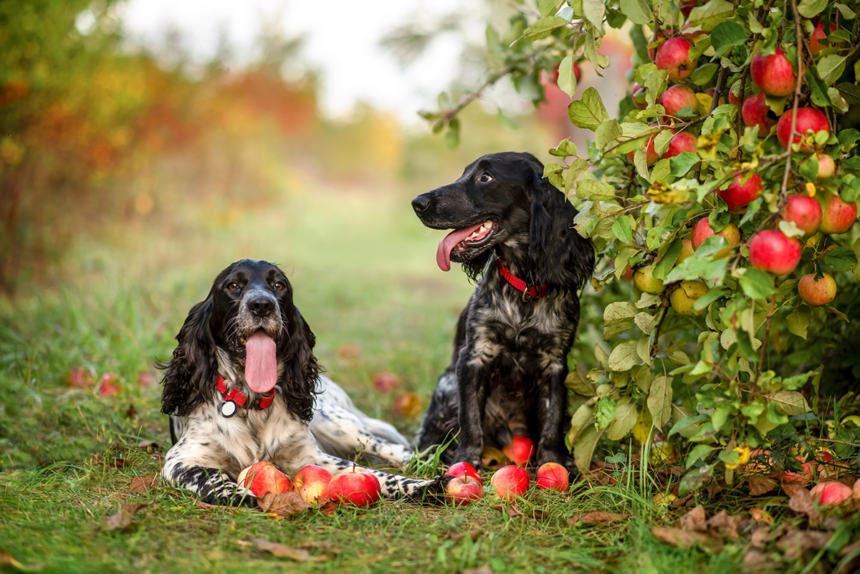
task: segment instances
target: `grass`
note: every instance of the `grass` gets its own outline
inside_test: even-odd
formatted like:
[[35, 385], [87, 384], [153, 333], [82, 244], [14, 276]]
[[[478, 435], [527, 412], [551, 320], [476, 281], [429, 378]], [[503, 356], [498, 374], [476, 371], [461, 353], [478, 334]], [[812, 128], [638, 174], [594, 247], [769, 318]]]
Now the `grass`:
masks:
[[[472, 289], [461, 273], [441, 274], [433, 263], [438, 234], [425, 231], [409, 212], [409, 193], [385, 191], [339, 194], [322, 187], [310, 195], [285, 195], [237, 205], [203, 205], [194, 211], [177, 210], [167, 223], [153, 219], [124, 226], [113, 235], [77, 244], [54, 284], [34, 286], [0, 302], [0, 545], [28, 569], [46, 572], [267, 572], [454, 572], [487, 565], [495, 572], [696, 572], [701, 574], [738, 571], [745, 544], [737, 541], [715, 555], [664, 545], [650, 533], [650, 526], [677, 521], [666, 507], [654, 504], [655, 484], [636, 473], [621, 473], [615, 486], [600, 486], [580, 481], [567, 493], [532, 492], [515, 506], [524, 516], [515, 516], [488, 498], [469, 508], [427, 507], [387, 502], [369, 509], [340, 508], [332, 517], [314, 510], [292, 519], [276, 520], [258, 511], [198, 508], [192, 495], [161, 485], [145, 493], [132, 492], [128, 483], [136, 476], [155, 476], [169, 444], [166, 418], [159, 413], [159, 387], [138, 385], [139, 373], [154, 373], [153, 362], [173, 351], [172, 339], [190, 307], [205, 296], [216, 273], [228, 263], [246, 256], [282, 263], [295, 287], [296, 301], [318, 337], [317, 354], [333, 378], [343, 385], [365, 412], [392, 422], [409, 434], [416, 429], [421, 416], [401, 417], [392, 412], [394, 393], [378, 394], [369, 383], [373, 373], [385, 370], [400, 376], [400, 392], [415, 392], [426, 402], [449, 357], [456, 317]], [[67, 372], [83, 367], [97, 377], [110, 372], [120, 376], [118, 394], [102, 398], [94, 387], [76, 390], [65, 383]], [[252, 536], [309, 550], [315, 560], [296, 563], [264, 553], [247, 543]], [[591, 527], [569, 522], [574, 515], [594, 510], [628, 513], [633, 518], [615, 525]], [[107, 530], [103, 520], [131, 501], [146, 504], [127, 529]], [[357, 357], [340, 357], [336, 350], [347, 344], [361, 348]], [[785, 562], [782, 572], [798, 572], [806, 566]], [[157, 443], [154, 453], [138, 445], [142, 440]]]

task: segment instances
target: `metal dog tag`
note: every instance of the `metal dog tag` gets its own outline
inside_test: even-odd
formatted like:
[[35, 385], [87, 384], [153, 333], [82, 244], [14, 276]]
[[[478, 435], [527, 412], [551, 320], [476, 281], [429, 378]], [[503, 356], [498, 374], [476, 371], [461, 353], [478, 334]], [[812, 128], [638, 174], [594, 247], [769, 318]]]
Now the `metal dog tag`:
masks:
[[227, 400], [222, 404], [221, 409], [222, 417], [229, 418], [233, 416], [237, 411], [237, 406], [235, 402], [231, 400]]

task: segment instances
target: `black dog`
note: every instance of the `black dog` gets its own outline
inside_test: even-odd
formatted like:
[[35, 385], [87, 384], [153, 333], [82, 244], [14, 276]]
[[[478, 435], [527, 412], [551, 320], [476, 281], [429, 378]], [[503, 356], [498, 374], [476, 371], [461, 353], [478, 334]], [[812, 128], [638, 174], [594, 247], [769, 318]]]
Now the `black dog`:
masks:
[[[169, 416], [173, 446], [167, 454], [162, 474], [173, 485], [193, 491], [210, 504], [255, 505], [256, 498], [235, 482], [241, 470], [259, 461], [269, 461], [292, 473], [309, 464], [326, 468], [332, 475], [352, 467], [353, 463], [333, 455], [346, 456], [360, 452], [401, 465], [412, 457], [408, 443], [391, 425], [365, 416], [353, 406], [351, 400], [335, 383], [322, 375], [313, 350], [316, 338], [293, 302], [291, 285], [279, 268], [264, 261], [243, 260], [231, 265], [217, 276], [207, 299], [193, 307], [177, 337], [178, 345], [171, 360], [160, 367], [166, 369], [162, 399], [162, 411]], [[370, 470], [380, 480], [383, 496], [394, 498], [403, 496], [417, 501], [442, 492], [450, 476], [431, 480], [415, 480]]]
[[[527, 152], [488, 154], [468, 166], [459, 180], [416, 197], [411, 204], [423, 224], [433, 229], [455, 229], [438, 245], [437, 264], [446, 272], [452, 261], [459, 262], [472, 280], [481, 275], [474, 294], [458, 320], [452, 363], [440, 378], [417, 438], [418, 451], [440, 444], [459, 432], [455, 462], [467, 462], [480, 469], [483, 446], [503, 446], [511, 442], [513, 434], [535, 437], [538, 465], [548, 462], [564, 463], [562, 431], [568, 393], [563, 383], [568, 372], [567, 355], [573, 343], [581, 309], [577, 291], [593, 272], [594, 258], [593, 245], [572, 228], [577, 210], [543, 177], [543, 164]], [[442, 460], [452, 461], [451, 453], [445, 452]]]

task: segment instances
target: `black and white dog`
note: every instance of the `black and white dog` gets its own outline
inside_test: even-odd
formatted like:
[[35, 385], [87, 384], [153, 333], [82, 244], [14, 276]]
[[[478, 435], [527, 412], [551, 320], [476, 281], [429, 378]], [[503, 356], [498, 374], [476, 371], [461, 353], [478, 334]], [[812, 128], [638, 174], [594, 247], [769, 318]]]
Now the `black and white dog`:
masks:
[[416, 440], [419, 452], [458, 434], [457, 454], [443, 453], [443, 461], [467, 462], [480, 469], [483, 446], [503, 447], [517, 434], [534, 438], [538, 465], [548, 462], [564, 463], [563, 427], [568, 393], [563, 383], [568, 372], [567, 356], [574, 339], [580, 314], [578, 290], [594, 271], [594, 246], [572, 228], [577, 210], [543, 176], [543, 165], [532, 154], [511, 152], [486, 155], [469, 165], [457, 181], [416, 197], [411, 204], [423, 224], [434, 229], [455, 229], [440, 242], [436, 257], [439, 268], [448, 272], [451, 261], [459, 262], [472, 280], [481, 275], [474, 293], [458, 320], [452, 363], [441, 376]]
[[[279, 267], [264, 261], [244, 260], [230, 265], [217, 276], [207, 298], [193, 307], [177, 337], [178, 344], [170, 361], [160, 366], [166, 370], [162, 398], [162, 411], [170, 416], [171, 435], [174, 444], [167, 454], [162, 474], [170, 484], [196, 492], [206, 503], [255, 506], [256, 498], [235, 482], [241, 470], [258, 461], [270, 461], [285, 471], [294, 472], [307, 465], [319, 465], [334, 474], [352, 466], [345, 458], [358, 452], [393, 463], [405, 464], [413, 455], [406, 440], [391, 425], [365, 416], [355, 408], [346, 393], [322, 374], [313, 351], [316, 338], [293, 302], [291, 285]], [[430, 480], [416, 480], [371, 470], [380, 481], [385, 498], [405, 497], [418, 501], [443, 492], [448, 476]]]

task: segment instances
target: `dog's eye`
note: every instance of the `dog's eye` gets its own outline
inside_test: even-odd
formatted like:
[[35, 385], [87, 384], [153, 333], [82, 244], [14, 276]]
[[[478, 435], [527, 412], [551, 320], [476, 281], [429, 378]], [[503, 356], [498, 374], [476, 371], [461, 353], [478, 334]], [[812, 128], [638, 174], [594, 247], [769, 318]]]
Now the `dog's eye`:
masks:
[[489, 182], [493, 180], [493, 178], [490, 174], [486, 173], [484, 173], [480, 176], [479, 181], [481, 182], [485, 182], [483, 183]]
[[227, 287], [229, 290], [234, 291], [239, 290], [240, 287], [238, 283], [234, 282], [231, 282]]
[[274, 285], [274, 289], [278, 291], [282, 291], [286, 289], [286, 286], [281, 282], [276, 282]]

